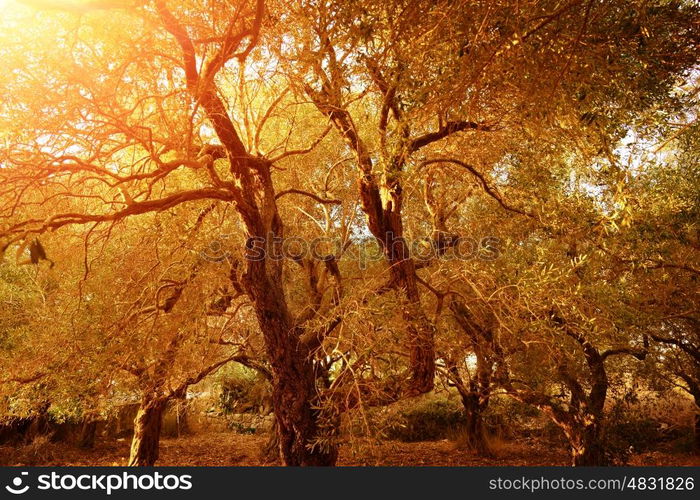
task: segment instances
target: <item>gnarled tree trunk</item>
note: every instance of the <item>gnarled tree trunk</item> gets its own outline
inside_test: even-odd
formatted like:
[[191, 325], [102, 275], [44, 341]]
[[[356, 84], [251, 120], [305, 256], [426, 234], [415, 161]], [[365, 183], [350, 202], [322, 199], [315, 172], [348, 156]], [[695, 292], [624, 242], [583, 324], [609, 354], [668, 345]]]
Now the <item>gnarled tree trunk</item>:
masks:
[[[334, 466], [337, 459], [337, 445], [331, 441], [325, 446], [320, 446], [317, 441], [324, 435], [320, 426], [322, 419], [322, 411], [314, 407], [317, 397], [315, 372], [310, 353], [306, 352], [296, 341], [299, 336], [292, 336], [287, 343], [277, 346], [278, 360], [283, 362], [275, 366], [273, 384], [273, 402], [278, 430], [280, 455], [284, 465], [291, 466]], [[330, 433], [334, 435], [334, 429], [329, 429]]]
[[[700, 377], [700, 369], [697, 369], [694, 377], [689, 373], [683, 373], [679, 375], [685, 380], [689, 387], [689, 392], [693, 397], [695, 405], [695, 410], [693, 430], [693, 453], [700, 456]], [[696, 365], [696, 368], [700, 368], [700, 365]], [[698, 361], [700, 361], [700, 356], [698, 356]]]
[[480, 401], [479, 395], [473, 392], [461, 394], [461, 398], [465, 411], [466, 443], [467, 447], [480, 455], [489, 455], [491, 452], [488, 442], [487, 434], [483, 418], [483, 414], [486, 408], [487, 403]]
[[280, 455], [284, 465], [293, 466], [334, 466], [337, 459], [337, 447], [334, 442], [321, 447], [317, 442], [323, 433], [320, 428], [321, 418], [321, 410], [311, 407], [316, 399], [316, 391], [313, 370], [308, 367], [309, 362], [301, 359], [294, 363], [291, 370], [277, 371], [273, 386], [273, 396], [279, 441]]
[[476, 371], [465, 384], [453, 362], [450, 368], [450, 373], [460, 394], [466, 417], [467, 447], [482, 455], [490, 455], [491, 451], [488, 442], [483, 416], [488, 406], [492, 389], [494, 365], [499, 356], [500, 351], [495, 341], [493, 331], [486, 321], [476, 319], [461, 299], [453, 299], [449, 306], [457, 323], [470, 341], [472, 349], [476, 359]]
[[337, 458], [337, 449], [334, 443], [324, 449], [314, 445], [319, 437], [320, 411], [312, 407], [317, 399], [316, 372], [314, 368], [312, 354], [301, 341], [303, 330], [294, 327], [293, 321], [289, 314], [283, 294], [279, 287], [268, 282], [265, 262], [248, 260], [248, 275], [245, 282], [248, 293], [253, 300], [256, 314], [265, 335], [266, 348], [272, 368], [273, 404], [279, 441], [280, 457], [284, 465], [293, 466], [334, 466]]
[[392, 269], [393, 282], [397, 284], [398, 293], [403, 295], [402, 312], [408, 334], [410, 369], [410, 379], [407, 391], [408, 395], [419, 395], [433, 390], [435, 373], [435, 336], [436, 330], [434, 324], [426, 315], [421, 304], [420, 293], [417, 286], [415, 265], [412, 259], [402, 257], [402, 260], [396, 260], [393, 255], [389, 262]]
[[601, 427], [598, 421], [594, 418], [592, 423], [576, 428], [569, 438], [571, 458], [573, 466], [604, 466], [608, 463], [605, 451], [605, 447], [601, 437]]
[[563, 320], [555, 318], [559, 325], [563, 325], [565, 333], [579, 344], [583, 351], [589, 372], [590, 389], [586, 390], [580, 380], [570, 371], [565, 363], [559, 366], [558, 371], [562, 381], [567, 387], [570, 393], [570, 399], [564, 406], [547, 395], [527, 390], [515, 390], [509, 382], [505, 382], [510, 394], [525, 403], [534, 405], [547, 413], [553, 422], [562, 429], [568, 441], [572, 465], [577, 466], [602, 466], [608, 463], [605, 444], [603, 440], [603, 414], [609, 384], [604, 361], [610, 356], [620, 354], [630, 354], [642, 360], [645, 354], [630, 348], [612, 349], [601, 352], [581, 334], [567, 327]]
[[[691, 392], [693, 396], [695, 405], [695, 410], [693, 430], [693, 453], [700, 456], [700, 384], [698, 384], [692, 379], [686, 376], [686, 382], [690, 382]], [[696, 380], [700, 380], [699, 376]]]
[[142, 401], [134, 421], [134, 434], [132, 440], [130, 455], [128, 466], [153, 466], [157, 460], [159, 455], [159, 444], [163, 414], [166, 404], [166, 400], [156, 398], [150, 399], [145, 397]]

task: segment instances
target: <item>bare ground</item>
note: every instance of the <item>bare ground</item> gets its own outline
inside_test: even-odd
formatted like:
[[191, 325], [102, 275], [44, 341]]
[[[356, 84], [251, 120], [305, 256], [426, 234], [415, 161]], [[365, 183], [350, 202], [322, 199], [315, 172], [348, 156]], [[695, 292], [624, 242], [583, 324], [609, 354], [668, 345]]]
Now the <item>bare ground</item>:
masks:
[[[565, 449], [537, 439], [524, 439], [512, 442], [497, 442], [493, 457], [481, 457], [461, 448], [454, 442], [446, 440], [429, 442], [410, 443], [357, 439], [342, 446], [340, 451], [339, 466], [506, 466], [569, 465]], [[245, 435], [228, 432], [223, 432], [162, 439], [159, 466], [245, 466], [278, 465], [261, 457], [260, 451], [269, 438], [265, 435]], [[80, 450], [68, 445], [37, 442], [18, 449], [6, 446], [0, 448], [0, 465], [113, 466], [125, 465], [129, 452], [129, 439], [112, 441], [99, 441], [93, 450]], [[700, 466], [700, 457], [687, 454], [657, 451], [633, 456], [629, 465], [675, 465]]]

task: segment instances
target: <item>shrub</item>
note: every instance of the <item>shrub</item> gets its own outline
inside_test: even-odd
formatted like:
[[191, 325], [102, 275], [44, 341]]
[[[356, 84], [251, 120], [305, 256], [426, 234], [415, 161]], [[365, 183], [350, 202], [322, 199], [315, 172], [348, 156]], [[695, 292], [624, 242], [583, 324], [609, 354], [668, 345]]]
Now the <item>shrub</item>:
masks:
[[242, 368], [234, 371], [222, 378], [220, 382], [221, 388], [218, 405], [224, 415], [238, 414], [243, 413], [258, 413], [267, 414], [270, 410], [270, 392], [269, 383], [262, 377], [250, 370]]
[[653, 413], [646, 407], [649, 401], [641, 400], [636, 391], [630, 390], [617, 399], [613, 400], [607, 412], [603, 439], [611, 462], [625, 464], [633, 452], [647, 452], [669, 437], [661, 423], [649, 416]]
[[465, 416], [460, 403], [444, 398], [427, 400], [411, 407], [402, 410], [386, 419], [385, 434], [386, 438], [405, 442], [428, 441], [455, 437], [463, 427]]
[[18, 446], [14, 446], [0, 447], [0, 466], [31, 466], [46, 465], [60, 456], [58, 445], [51, 442], [48, 436], [40, 435], [33, 438], [29, 443]]
[[503, 438], [512, 439], [518, 436], [542, 435], [549, 419], [543, 419], [539, 410], [533, 406], [525, 404], [507, 396], [494, 396], [490, 400], [484, 416], [484, 423], [493, 435], [499, 436]]

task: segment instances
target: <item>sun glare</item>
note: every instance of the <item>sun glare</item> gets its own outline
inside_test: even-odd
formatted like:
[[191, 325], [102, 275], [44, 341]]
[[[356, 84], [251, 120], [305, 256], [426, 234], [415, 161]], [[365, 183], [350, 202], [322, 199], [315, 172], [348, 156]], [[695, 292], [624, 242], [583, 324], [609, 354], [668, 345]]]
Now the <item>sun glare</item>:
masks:
[[80, 1], [54, 0], [0, 0], [0, 11], [5, 18], [8, 13], [11, 14], [21, 12], [41, 10], [74, 10], [78, 9], [80, 5]]
[[25, 3], [14, 0], [0, 0], [0, 25], [4, 28], [12, 28], [18, 24], [17, 21], [22, 12], [27, 10], [32, 5], [29, 2]]

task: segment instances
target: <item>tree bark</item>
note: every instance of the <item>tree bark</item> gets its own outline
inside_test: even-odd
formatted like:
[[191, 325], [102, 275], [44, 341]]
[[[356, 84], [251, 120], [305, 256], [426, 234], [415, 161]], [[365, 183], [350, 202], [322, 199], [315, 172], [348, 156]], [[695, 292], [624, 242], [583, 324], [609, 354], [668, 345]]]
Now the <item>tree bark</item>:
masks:
[[163, 412], [165, 407], [166, 401], [162, 399], [143, 399], [134, 421], [134, 432], [128, 466], [153, 466], [157, 460], [159, 455], [159, 444], [161, 429]]
[[603, 466], [609, 464], [605, 452], [605, 447], [601, 439], [601, 426], [597, 419], [593, 418], [593, 422], [589, 424], [570, 428], [567, 433], [569, 440], [572, 463], [573, 466]]
[[[609, 384], [605, 364], [605, 359], [610, 356], [612, 351], [602, 353], [581, 334], [565, 326], [565, 333], [579, 343], [584, 353], [590, 374], [591, 387], [587, 394], [577, 379], [571, 375], [565, 365], [560, 367], [560, 375], [571, 391], [569, 431], [565, 429], [571, 448], [572, 466], [600, 466], [607, 465], [607, 459], [605, 451], [605, 445], [602, 440], [602, 424], [604, 408]], [[555, 319], [561, 323], [560, 319]]]
[[[700, 412], [695, 414], [694, 421], [694, 430], [693, 451], [695, 455], [700, 455]], [[697, 407], [700, 408], [700, 406]]]
[[408, 395], [419, 395], [430, 391], [434, 388], [435, 366], [435, 336], [436, 330], [434, 324], [425, 314], [420, 298], [420, 293], [417, 286], [415, 264], [412, 258], [396, 262], [389, 261], [392, 270], [396, 270], [394, 280], [399, 289], [398, 293], [405, 295], [402, 311], [402, 315], [407, 326], [409, 345], [410, 374], [409, 386], [407, 390]]
[[476, 372], [470, 376], [470, 380], [465, 385], [455, 365], [451, 367], [453, 375], [457, 380], [456, 386], [460, 394], [465, 412], [466, 418], [467, 446], [474, 451], [481, 455], [487, 456], [491, 454], [482, 415], [487, 409], [492, 389], [493, 369], [498, 354], [498, 350], [491, 328], [486, 324], [477, 320], [461, 300], [451, 300], [449, 307], [457, 323], [470, 340], [473, 351], [476, 358]]
[[[257, 318], [264, 333], [266, 348], [273, 372], [273, 407], [277, 424], [280, 457], [284, 466], [334, 466], [337, 458], [337, 447], [334, 442], [323, 448], [314, 445], [320, 436], [320, 410], [313, 408], [317, 398], [316, 380], [312, 354], [301, 342], [302, 330], [294, 327], [280, 287], [269, 283], [264, 270], [264, 262], [249, 261], [249, 275], [245, 282], [249, 295], [253, 300]], [[250, 279], [254, 274], [258, 279]]]
[[[323, 445], [315, 442], [322, 434], [320, 427], [322, 419], [321, 410], [311, 407], [316, 398], [315, 383], [313, 379], [313, 371], [306, 366], [307, 362], [303, 361], [295, 364], [293, 372], [287, 370], [283, 373], [279, 373], [273, 385], [273, 401], [277, 423], [280, 456], [285, 466], [334, 466], [337, 460], [337, 445], [333, 442]], [[332, 435], [335, 429], [330, 429]], [[335, 421], [328, 424], [335, 425]], [[333, 439], [334, 435], [328, 436]]]
[[568, 442], [572, 466], [602, 466], [608, 463], [605, 445], [602, 439], [602, 412], [607, 390], [607, 377], [604, 384], [600, 379], [594, 385], [590, 395], [584, 394], [580, 385], [575, 381], [570, 379], [566, 381], [572, 391], [572, 397], [568, 404], [563, 406], [554, 403], [549, 396], [534, 392], [523, 390], [515, 390], [507, 382], [506, 388], [510, 394], [520, 401], [538, 407], [547, 414], [550, 418], [563, 432]]
[[469, 393], [460, 395], [465, 410], [466, 442], [467, 447], [480, 455], [485, 456], [490, 455], [491, 451], [488, 443], [486, 430], [483, 419], [483, 412], [486, 406], [479, 401], [479, 395], [474, 393]]
[[86, 417], [82, 424], [78, 441], [78, 446], [83, 449], [91, 449], [94, 447], [98, 420], [96, 418], [92, 417]]
[[[694, 390], [693, 394], [695, 405], [695, 409], [693, 433], [693, 446], [692, 450], [695, 455], [700, 455], [700, 392]], [[695, 386], [696, 389], [699, 386]]]

